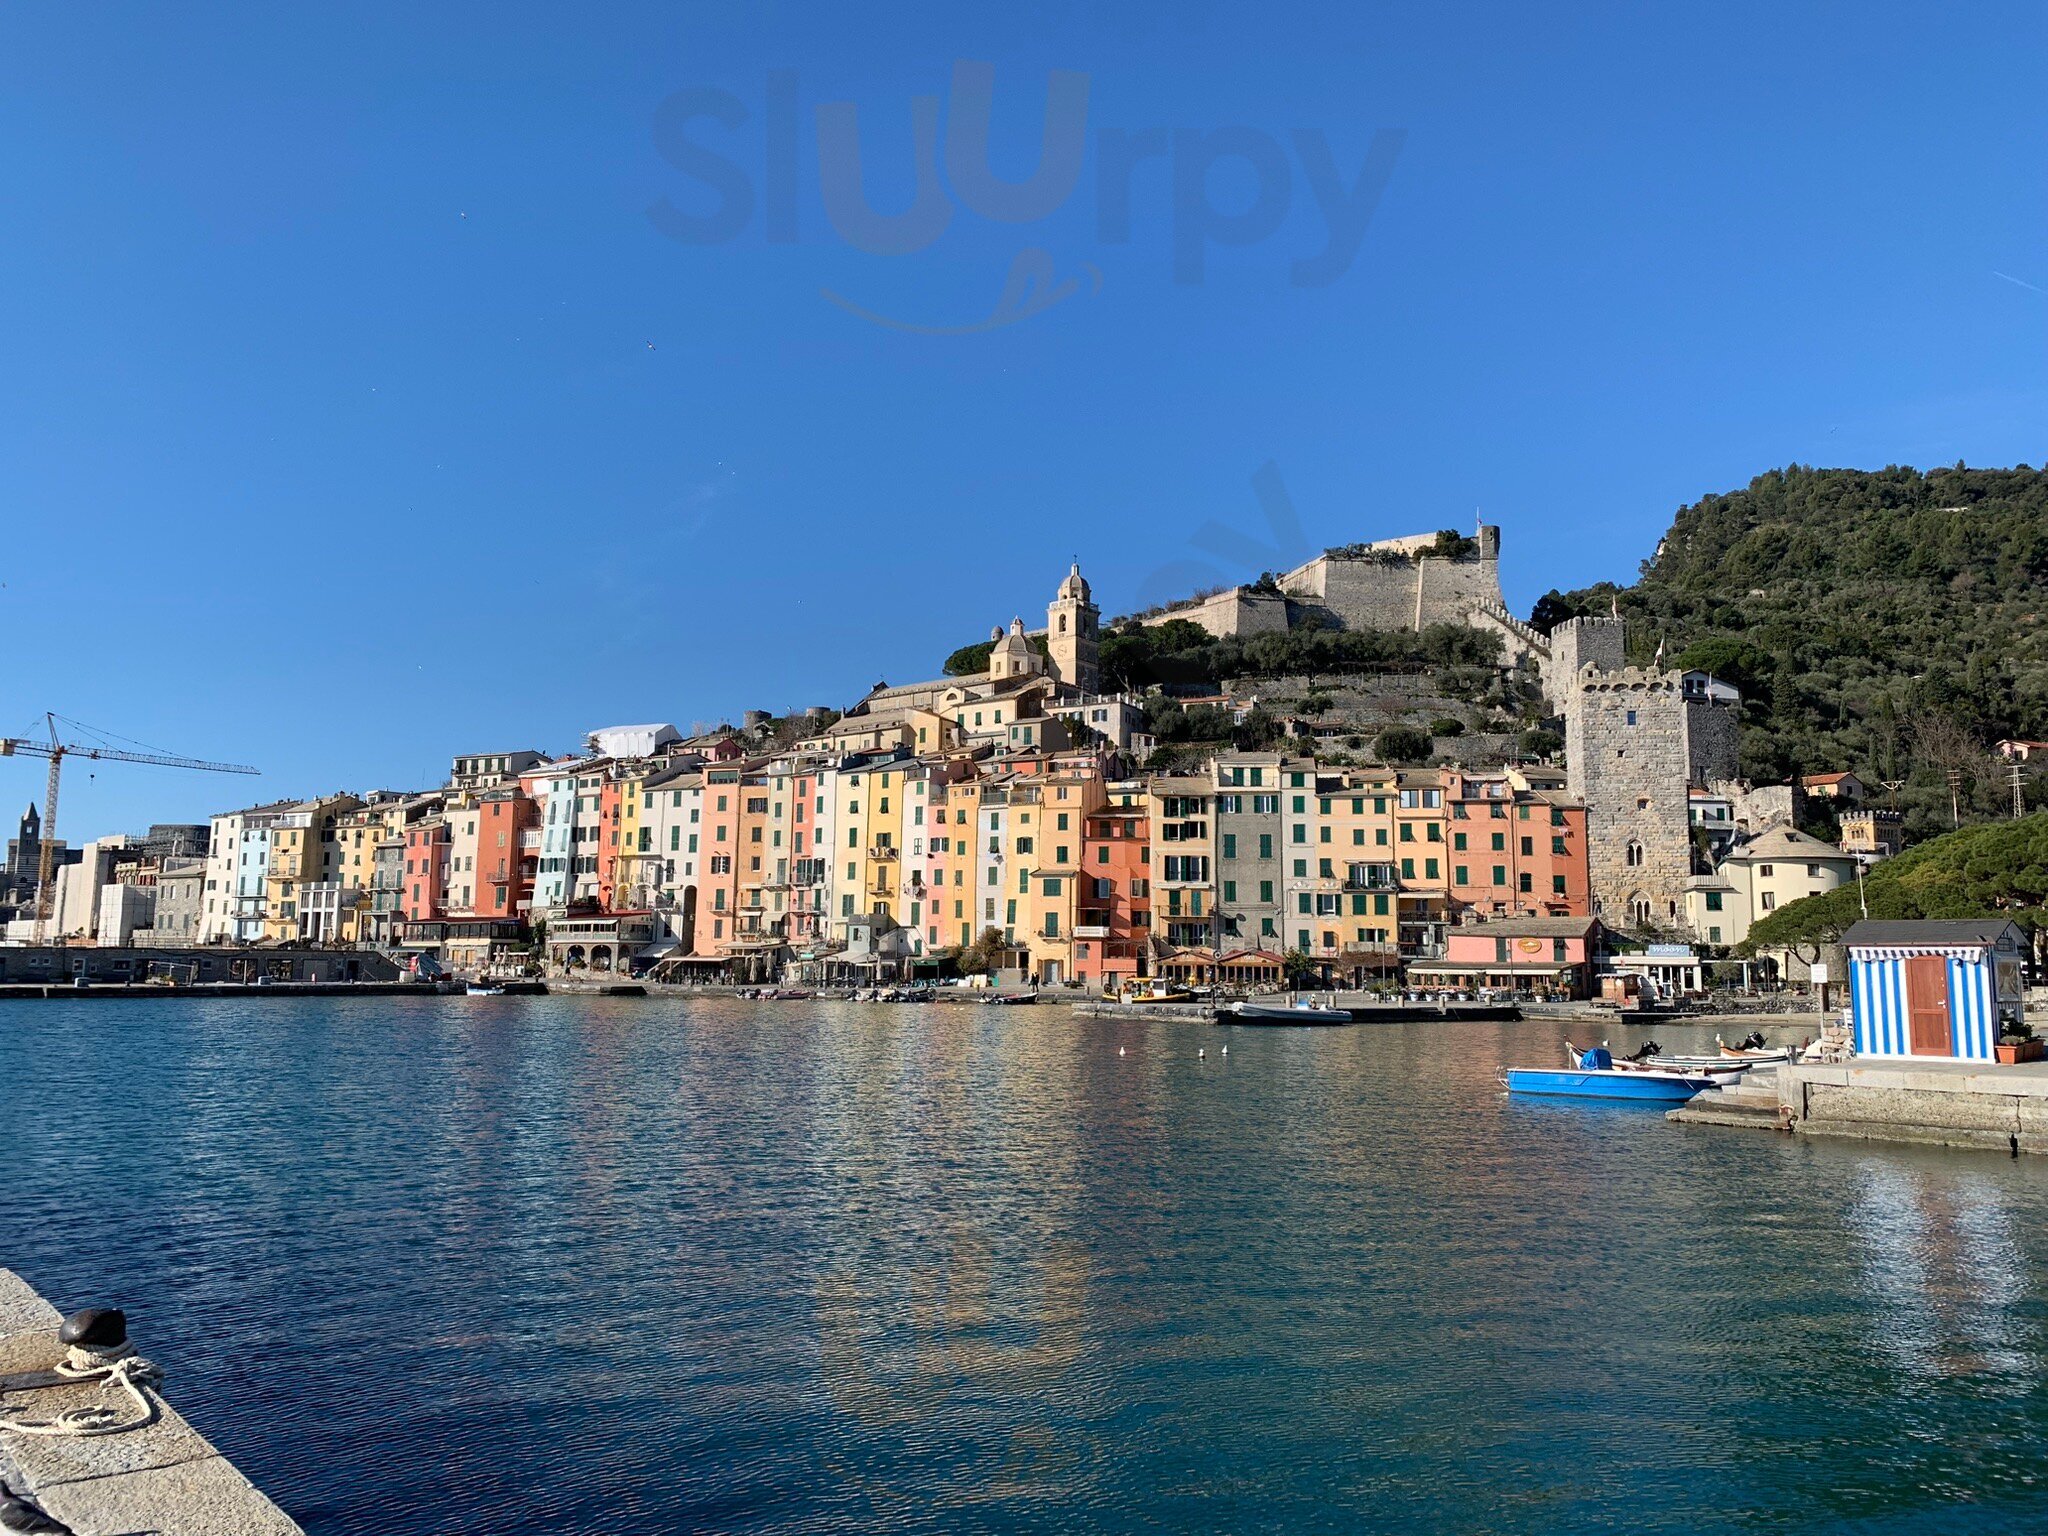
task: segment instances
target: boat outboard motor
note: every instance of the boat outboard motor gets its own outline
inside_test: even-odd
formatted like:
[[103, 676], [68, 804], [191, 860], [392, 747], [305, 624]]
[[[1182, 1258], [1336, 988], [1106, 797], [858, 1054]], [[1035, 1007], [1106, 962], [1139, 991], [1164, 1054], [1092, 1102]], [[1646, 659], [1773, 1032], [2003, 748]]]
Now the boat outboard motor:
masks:
[[1626, 1059], [1639, 1063], [1661, 1054], [1661, 1046], [1658, 1042], [1652, 1040], [1644, 1043]]
[[1760, 1031], [1753, 1030], [1745, 1039], [1740, 1042], [1739, 1049], [1756, 1050], [1764, 1048], [1766, 1039]]

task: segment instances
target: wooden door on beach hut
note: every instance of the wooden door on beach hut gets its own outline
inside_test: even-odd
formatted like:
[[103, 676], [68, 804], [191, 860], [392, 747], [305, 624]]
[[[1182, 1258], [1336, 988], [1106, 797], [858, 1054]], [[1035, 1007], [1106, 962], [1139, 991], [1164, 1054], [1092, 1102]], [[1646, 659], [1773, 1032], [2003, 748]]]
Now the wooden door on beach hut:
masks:
[[1948, 1056], [1953, 1054], [1947, 960], [1941, 955], [1912, 955], [1904, 960], [1909, 1024], [1909, 1050], [1913, 1055]]

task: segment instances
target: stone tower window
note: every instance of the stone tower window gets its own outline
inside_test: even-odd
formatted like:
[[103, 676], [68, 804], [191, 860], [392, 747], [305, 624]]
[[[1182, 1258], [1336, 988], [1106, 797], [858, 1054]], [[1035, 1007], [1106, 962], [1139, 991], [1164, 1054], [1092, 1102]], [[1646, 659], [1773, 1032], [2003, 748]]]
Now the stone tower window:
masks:
[[1058, 628], [1059, 632], [1063, 634], [1067, 632], [1068, 628], [1068, 623], [1067, 616], [1063, 614], [1059, 617]]
[[1632, 840], [1627, 846], [1626, 853], [1626, 862], [1629, 867], [1640, 867], [1644, 860], [1644, 848], [1640, 842]]

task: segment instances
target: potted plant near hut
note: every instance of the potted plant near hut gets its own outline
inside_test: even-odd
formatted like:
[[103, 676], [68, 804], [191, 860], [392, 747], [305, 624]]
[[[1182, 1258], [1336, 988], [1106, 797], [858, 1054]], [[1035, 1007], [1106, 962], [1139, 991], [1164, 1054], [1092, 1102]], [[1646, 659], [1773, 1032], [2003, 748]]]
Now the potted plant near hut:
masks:
[[2002, 1064], [2013, 1064], [2044, 1059], [2044, 1041], [2036, 1036], [2031, 1026], [2022, 1020], [2006, 1021], [2001, 1027], [1999, 1038], [1995, 1045], [1996, 1060]]

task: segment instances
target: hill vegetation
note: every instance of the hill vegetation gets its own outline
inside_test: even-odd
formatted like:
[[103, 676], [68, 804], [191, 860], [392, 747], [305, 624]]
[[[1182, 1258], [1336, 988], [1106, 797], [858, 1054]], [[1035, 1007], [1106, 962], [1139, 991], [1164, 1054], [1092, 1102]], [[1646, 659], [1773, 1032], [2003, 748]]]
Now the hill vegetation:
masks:
[[1930, 836], [1952, 825], [1951, 779], [1962, 816], [1995, 814], [2010, 801], [2004, 765], [1989, 752], [1998, 738], [2048, 738], [2048, 471], [1957, 467], [1923, 472], [1901, 466], [1875, 472], [1791, 467], [1761, 475], [1742, 491], [1707, 497], [1683, 510], [1634, 585], [1548, 593], [1532, 617], [1541, 630], [1572, 614], [1606, 613], [1613, 601], [1630, 623], [1630, 659], [1647, 663], [1661, 644], [1667, 665], [1704, 668], [1743, 690], [1743, 774], [1759, 782], [1783, 782], [1792, 775], [1849, 769], [1871, 782], [1901, 781], [1895, 796], [1910, 838]]
[[2004, 917], [2035, 930], [2048, 922], [2048, 814], [1973, 826], [1941, 836], [1870, 868], [1860, 897], [1854, 882], [1827, 893], [1790, 903], [1765, 917], [1751, 929], [1743, 949], [1797, 948], [1810, 954], [1815, 944], [1834, 943], [1861, 915], [1864, 901], [1872, 919], [1947, 919]]
[[1437, 668], [1498, 666], [1502, 647], [1496, 635], [1449, 624], [1432, 625], [1419, 632], [1301, 628], [1285, 632], [1218, 638], [1190, 620], [1173, 620], [1154, 626], [1125, 625], [1101, 639], [1098, 658], [1106, 689], [1140, 692], [1156, 686], [1214, 686], [1237, 678], [1426, 671]]

